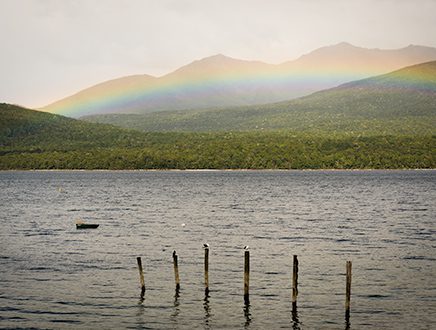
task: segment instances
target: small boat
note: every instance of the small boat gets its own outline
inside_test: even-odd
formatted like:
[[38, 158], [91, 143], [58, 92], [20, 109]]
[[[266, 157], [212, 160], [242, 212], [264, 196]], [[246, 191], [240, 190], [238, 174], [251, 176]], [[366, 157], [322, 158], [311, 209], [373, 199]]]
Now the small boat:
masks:
[[98, 227], [99, 225], [99, 224], [83, 223], [79, 224], [76, 224], [76, 229], [94, 229]]
[[76, 221], [76, 229], [94, 229], [98, 227], [100, 225], [98, 224], [86, 223], [79, 219], [79, 220]]

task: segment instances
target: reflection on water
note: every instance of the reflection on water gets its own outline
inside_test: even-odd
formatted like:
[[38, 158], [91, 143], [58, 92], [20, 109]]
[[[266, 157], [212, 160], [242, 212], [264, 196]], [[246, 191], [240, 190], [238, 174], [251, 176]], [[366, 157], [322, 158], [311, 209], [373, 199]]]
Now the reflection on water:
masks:
[[292, 329], [297, 330], [301, 330], [300, 323], [298, 316], [297, 304], [298, 303], [294, 302], [292, 304], [292, 313], [291, 311], [292, 319]]
[[250, 304], [245, 302], [243, 310], [245, 319], [244, 327], [248, 329], [252, 321], [252, 316], [250, 310]]
[[171, 318], [174, 324], [177, 324], [177, 318], [180, 312], [180, 304], [179, 300], [180, 294], [180, 289], [178, 288], [176, 288], [174, 296], [173, 311], [171, 315]]
[[350, 317], [346, 318], [345, 323], [345, 330], [350, 330], [351, 328], [350, 318], [348, 318]]
[[203, 304], [204, 310], [204, 319], [205, 329], [210, 329], [211, 307], [210, 309], [209, 300], [210, 296], [209, 295], [209, 290], [207, 287], [205, 290], [205, 296]]
[[346, 309], [345, 314], [345, 330], [347, 330], [351, 329], [350, 316], [350, 310], [348, 309]]
[[137, 328], [142, 328], [144, 324], [144, 320], [145, 312], [146, 307], [143, 304], [143, 299], [139, 301], [139, 302], [137, 305], [136, 318], [136, 322]]

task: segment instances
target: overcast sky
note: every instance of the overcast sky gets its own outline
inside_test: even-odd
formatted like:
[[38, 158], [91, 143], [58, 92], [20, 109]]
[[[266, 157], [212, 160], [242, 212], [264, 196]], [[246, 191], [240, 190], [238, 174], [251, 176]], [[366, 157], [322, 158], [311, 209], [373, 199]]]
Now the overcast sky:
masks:
[[0, 102], [13, 103], [35, 108], [43, 106], [97, 83], [122, 76], [136, 74], [164, 75], [194, 60], [220, 53], [236, 58], [258, 60], [270, 63], [278, 63], [296, 58], [317, 48], [345, 41], [361, 47], [374, 48], [400, 48], [413, 44], [436, 47], [436, 0], [0, 0]]

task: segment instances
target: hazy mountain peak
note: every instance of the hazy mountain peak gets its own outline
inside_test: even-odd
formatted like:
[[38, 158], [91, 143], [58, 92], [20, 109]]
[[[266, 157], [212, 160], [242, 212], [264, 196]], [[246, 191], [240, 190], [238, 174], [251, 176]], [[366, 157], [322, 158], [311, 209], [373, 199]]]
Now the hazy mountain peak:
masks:
[[169, 75], [180, 72], [185, 72], [191, 70], [192, 70], [192, 68], [198, 69], [199, 68], [203, 69], [216, 65], [221, 65], [230, 62], [237, 61], [237, 60], [226, 56], [222, 54], [218, 54], [214, 55], [199, 59], [181, 67], [175, 71], [169, 74]]
[[229, 64], [231, 63], [234, 64], [245, 64], [249, 63], [254, 64], [266, 64], [260, 61], [255, 61], [245, 60], [234, 58], [220, 53], [215, 55], [214, 55], [203, 58], [195, 61], [190, 64], [207, 63], [208, 63]]
[[220, 53], [204, 58], [203, 60], [233, 60], [233, 58], [232, 58]]
[[410, 44], [406, 47], [404, 48], [407, 49], [416, 48], [423, 49], [431, 49], [431, 47], [429, 47], [421, 45], [414, 44]]
[[330, 47], [334, 48], [332, 47], [341, 48], [339, 47], [346, 48], [361, 48], [356, 46], [355, 46], [347, 42], [341, 42], [335, 45], [329, 46]]
[[174, 78], [183, 75], [188, 75], [202, 77], [225, 74], [227, 72], [244, 72], [251, 71], [255, 72], [258, 70], [269, 66], [268, 64], [257, 61], [248, 61], [234, 58], [221, 54], [217, 54], [212, 56], [206, 57], [192, 62], [165, 76]]
[[340, 43], [319, 48], [309, 53], [302, 56], [300, 57], [302, 58], [306, 58], [314, 56], [336, 56], [345, 53], [349, 55], [353, 52], [358, 52], [363, 50], [367, 50], [366, 48], [358, 47], [346, 42], [340, 42]]
[[192, 64], [223, 64], [240, 62], [241, 60], [230, 57], [220, 53], [215, 55], [210, 56], [197, 60], [191, 63]]

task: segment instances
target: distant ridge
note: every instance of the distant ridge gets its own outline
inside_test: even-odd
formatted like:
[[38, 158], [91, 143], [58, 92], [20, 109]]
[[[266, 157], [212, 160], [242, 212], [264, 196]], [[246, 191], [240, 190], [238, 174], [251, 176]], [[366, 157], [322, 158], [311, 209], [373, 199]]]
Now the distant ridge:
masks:
[[83, 90], [73, 95], [42, 108], [46, 111], [73, 117], [95, 114], [120, 113], [136, 113], [141, 114], [162, 111], [192, 109], [219, 108], [269, 103], [287, 100], [306, 95], [316, 91], [336, 86], [342, 83], [390, 72], [399, 68], [436, 59], [436, 48], [411, 45], [402, 49], [392, 50], [368, 49], [354, 46], [347, 43], [339, 44], [320, 48], [295, 60], [276, 65], [255, 61], [247, 61], [231, 58], [220, 54], [195, 61], [161, 77], [154, 77], [147, 75], [139, 75], [111, 80]]

